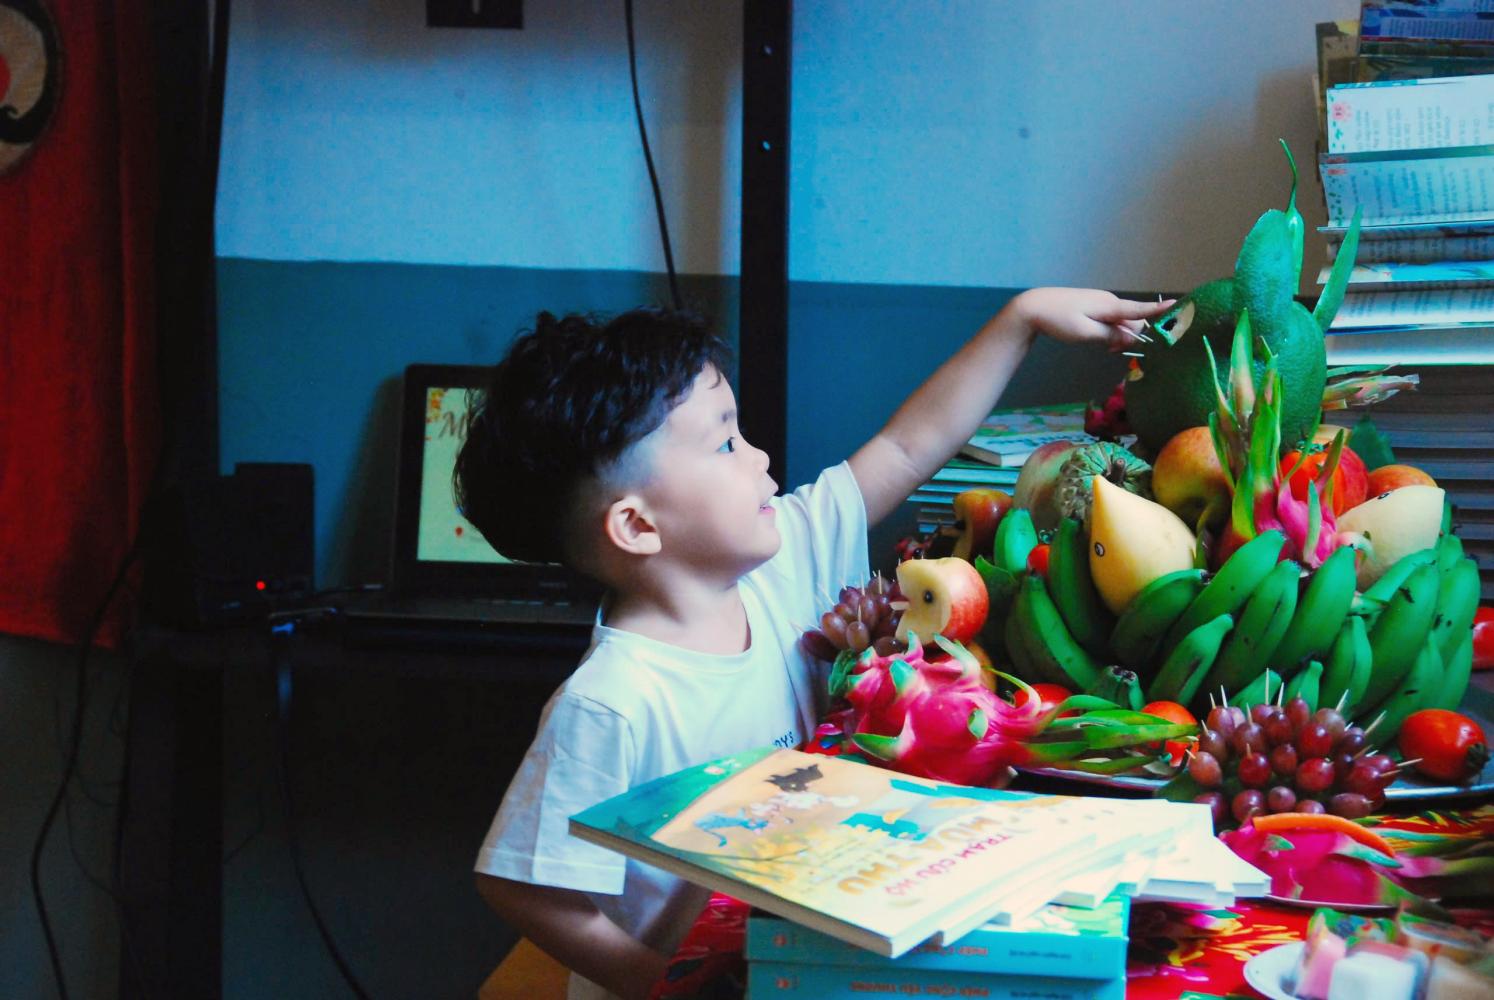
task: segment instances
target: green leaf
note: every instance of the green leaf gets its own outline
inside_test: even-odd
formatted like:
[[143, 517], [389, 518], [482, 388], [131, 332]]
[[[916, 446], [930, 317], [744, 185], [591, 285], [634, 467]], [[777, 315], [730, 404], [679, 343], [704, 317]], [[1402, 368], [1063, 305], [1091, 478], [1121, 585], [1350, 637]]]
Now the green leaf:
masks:
[[1003, 606], [1012, 600], [1019, 586], [1018, 576], [1003, 567], [999, 567], [979, 554], [974, 561], [975, 567], [987, 587], [989, 601], [995, 606]]
[[1361, 221], [1361, 210], [1356, 208], [1352, 222], [1337, 253], [1329, 278], [1313, 311], [1313, 318], [1325, 333], [1330, 327], [1342, 302], [1357, 253]]
[[1385, 465], [1395, 464], [1396, 460], [1389, 441], [1374, 423], [1368, 415], [1363, 415], [1352, 429], [1347, 444], [1364, 463], [1368, 472]]
[[1087, 773], [1106, 774], [1117, 774], [1142, 769], [1149, 763], [1151, 758], [1143, 756], [1127, 756], [1112, 758], [1083, 758], [1056, 763], [1050, 766], [1060, 769], [1081, 771]]
[[1199, 795], [1208, 790], [1194, 779], [1185, 768], [1159, 788], [1157, 792], [1157, 797], [1176, 802], [1192, 802]]
[[1288, 145], [1284, 139], [1279, 140], [1291, 170], [1292, 180], [1286, 211], [1289, 230], [1292, 238], [1294, 288], [1299, 286], [1304, 252], [1305, 221], [1296, 205], [1296, 198], [1299, 181], [1298, 167]]
[[1233, 410], [1238, 420], [1245, 421], [1255, 408], [1255, 391], [1251, 344], [1252, 332], [1248, 308], [1240, 313], [1233, 336], [1229, 372], [1229, 377]]
[[1195, 726], [1178, 724], [1132, 726], [1124, 729], [1097, 726], [1081, 727], [1080, 731], [1084, 737], [1086, 744], [1092, 749], [1113, 749], [1161, 740], [1174, 739], [1188, 735], [1195, 731]]
[[1267, 850], [1282, 851], [1295, 850], [1295, 844], [1286, 838], [1276, 834], [1271, 834], [1266, 837], [1263, 845]]

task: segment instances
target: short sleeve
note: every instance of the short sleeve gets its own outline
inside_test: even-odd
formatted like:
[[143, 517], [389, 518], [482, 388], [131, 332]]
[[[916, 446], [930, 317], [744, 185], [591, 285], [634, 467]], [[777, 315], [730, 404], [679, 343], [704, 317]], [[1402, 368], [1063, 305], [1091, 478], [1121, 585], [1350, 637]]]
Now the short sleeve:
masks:
[[603, 706], [561, 690], [547, 708], [538, 733], [508, 789], [478, 855], [475, 867], [477, 872], [528, 883], [613, 895], [623, 892], [626, 865], [623, 855], [577, 839], [568, 832], [570, 816], [627, 790], [634, 753], [633, 735], [626, 719]]
[[824, 471], [814, 482], [776, 500], [782, 546], [778, 554], [763, 567], [766, 574], [779, 577], [787, 585], [786, 590], [803, 593], [806, 581], [810, 590], [808, 608], [797, 610], [813, 613], [833, 605], [841, 587], [861, 584], [868, 578], [867, 525], [864, 501], [848, 463], [843, 462]]

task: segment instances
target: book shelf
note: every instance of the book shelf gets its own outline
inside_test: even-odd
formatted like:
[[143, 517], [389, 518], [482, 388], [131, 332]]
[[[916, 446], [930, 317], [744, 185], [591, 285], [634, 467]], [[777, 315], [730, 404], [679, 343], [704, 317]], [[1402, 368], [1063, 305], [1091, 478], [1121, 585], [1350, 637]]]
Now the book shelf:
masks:
[[[1494, 296], [1494, 135], [1486, 112], [1494, 100], [1494, 37], [1471, 7], [1446, 5], [1435, 18], [1390, 17], [1382, 4], [1365, 3], [1359, 21], [1328, 22], [1317, 25], [1318, 169], [1324, 192], [1329, 265], [1343, 247], [1352, 218], [1359, 212], [1361, 228], [1347, 295], [1326, 340], [1329, 366], [1391, 365], [1420, 376], [1420, 387], [1377, 404], [1368, 415], [1387, 437], [1398, 461], [1425, 469], [1448, 493], [1467, 553], [1478, 561], [1484, 601], [1494, 598]], [[1331, 423], [1353, 424], [1357, 413], [1327, 414]]]

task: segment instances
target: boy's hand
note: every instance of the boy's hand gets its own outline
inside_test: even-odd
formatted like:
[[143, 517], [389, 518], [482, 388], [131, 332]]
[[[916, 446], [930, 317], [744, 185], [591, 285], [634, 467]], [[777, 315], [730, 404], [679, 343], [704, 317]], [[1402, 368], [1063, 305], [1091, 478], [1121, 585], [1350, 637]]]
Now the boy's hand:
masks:
[[1107, 291], [1093, 289], [1050, 287], [1033, 289], [1020, 293], [1010, 304], [1027, 328], [1064, 342], [1106, 344], [1111, 351], [1119, 351], [1139, 341], [1146, 321], [1162, 314], [1177, 301], [1172, 299], [1151, 303], [1122, 299]]

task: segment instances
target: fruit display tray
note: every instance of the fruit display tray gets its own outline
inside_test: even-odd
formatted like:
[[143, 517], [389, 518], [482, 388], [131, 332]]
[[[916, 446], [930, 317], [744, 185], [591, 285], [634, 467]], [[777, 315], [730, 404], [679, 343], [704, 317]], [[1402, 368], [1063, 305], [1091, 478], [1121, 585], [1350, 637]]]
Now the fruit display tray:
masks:
[[[1386, 789], [1386, 799], [1391, 803], [1466, 797], [1494, 792], [1494, 758], [1490, 759], [1481, 772], [1465, 783], [1448, 784], [1422, 778], [1414, 773], [1400, 777]], [[1019, 772], [1082, 784], [1137, 791], [1155, 792], [1165, 784], [1165, 779], [1131, 775], [1105, 775], [1046, 767], [1018, 767]], [[1469, 686], [1458, 710], [1479, 724], [1487, 737], [1494, 738], [1494, 693], [1485, 690], [1476, 682]]]

